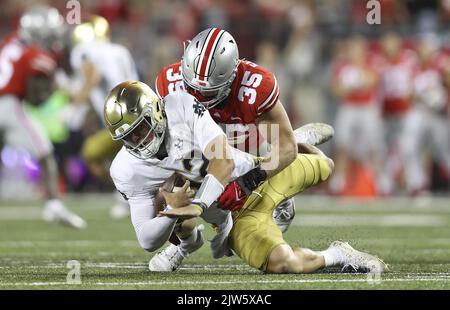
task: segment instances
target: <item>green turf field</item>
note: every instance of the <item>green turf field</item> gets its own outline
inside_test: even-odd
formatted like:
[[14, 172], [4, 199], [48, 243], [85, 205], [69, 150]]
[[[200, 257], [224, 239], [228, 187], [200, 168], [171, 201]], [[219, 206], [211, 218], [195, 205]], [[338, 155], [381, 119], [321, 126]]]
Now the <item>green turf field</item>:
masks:
[[[129, 220], [114, 221], [109, 218], [108, 207], [113, 201], [111, 196], [86, 195], [68, 197], [67, 204], [87, 219], [90, 228], [84, 231], [77, 231], [54, 225], [49, 225], [39, 220], [41, 210], [36, 204], [23, 202], [0, 202], [0, 289], [180, 289], [412, 289], [450, 289], [450, 200], [441, 198], [424, 201], [394, 199], [372, 202], [339, 201], [335, 199], [306, 196], [299, 196], [297, 200], [297, 216], [285, 237], [292, 245], [300, 245], [314, 249], [324, 249], [334, 239], [344, 239], [358, 249], [368, 251], [382, 257], [391, 268], [390, 272], [382, 275], [381, 280], [369, 281], [366, 274], [341, 274], [328, 271], [307, 275], [267, 275], [248, 267], [237, 257], [215, 260], [211, 258], [208, 244], [188, 258], [178, 271], [168, 274], [156, 274], [148, 271], [147, 264], [151, 254], [140, 249]], [[67, 284], [66, 279], [69, 269], [66, 264], [70, 260], [79, 260], [81, 271], [81, 284]], [[212, 231], [208, 229], [206, 235], [211, 239]]]

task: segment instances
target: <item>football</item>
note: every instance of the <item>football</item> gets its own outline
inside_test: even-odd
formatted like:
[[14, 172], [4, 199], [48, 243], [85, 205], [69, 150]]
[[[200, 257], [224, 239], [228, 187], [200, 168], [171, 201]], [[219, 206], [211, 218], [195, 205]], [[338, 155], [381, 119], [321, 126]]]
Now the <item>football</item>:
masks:
[[[175, 192], [185, 184], [186, 178], [179, 174], [178, 173], [174, 173], [163, 183], [162, 188], [169, 192]], [[165, 200], [162, 194], [158, 191], [154, 200], [155, 215], [160, 211], [164, 210], [166, 206]], [[177, 245], [181, 242], [173, 231], [168, 241], [175, 245]], [[177, 223], [181, 223], [180, 219]]]
[[[186, 181], [186, 178], [176, 172], [165, 181], [161, 187], [165, 190], [169, 192], [175, 192], [180, 188], [183, 186]], [[166, 207], [166, 203], [164, 198], [162, 194], [158, 191], [154, 200], [154, 205], [157, 213], [162, 210]]]

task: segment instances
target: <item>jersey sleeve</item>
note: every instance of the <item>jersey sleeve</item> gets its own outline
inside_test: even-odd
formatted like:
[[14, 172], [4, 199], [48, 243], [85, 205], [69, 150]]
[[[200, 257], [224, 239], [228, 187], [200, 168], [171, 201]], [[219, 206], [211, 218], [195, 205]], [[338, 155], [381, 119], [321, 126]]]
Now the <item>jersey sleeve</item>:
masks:
[[180, 67], [180, 63], [175, 63], [164, 68], [157, 76], [155, 82], [155, 88], [157, 95], [161, 98], [163, 98], [169, 94], [178, 90], [184, 90], [182, 77]]
[[258, 66], [259, 72], [262, 76], [262, 80], [260, 85], [256, 88], [257, 94], [256, 107], [255, 105], [256, 110], [256, 114], [259, 116], [266, 112], [270, 111], [275, 105], [279, 98], [279, 86], [276, 78], [274, 74], [263, 68]]
[[84, 62], [89, 59], [89, 57], [88, 53], [84, 47], [86, 45], [83, 44], [76, 46], [72, 51], [70, 55], [70, 63], [73, 69], [76, 70], [80, 70], [82, 66], [83, 62]]
[[126, 200], [132, 201], [145, 200], [149, 206], [152, 206], [152, 202], [157, 189], [160, 184], [153, 180], [149, 180], [146, 176], [139, 173], [139, 166], [135, 163], [137, 159], [128, 154], [125, 149], [121, 149], [113, 161], [110, 168], [110, 174], [116, 188]]
[[[138, 241], [141, 247], [149, 251], [153, 251], [161, 247], [169, 238], [172, 233], [177, 220], [166, 217], [156, 217], [156, 212], [153, 201], [158, 188], [163, 183], [158, 183], [139, 173], [140, 168], [135, 158], [129, 156], [123, 148], [117, 155], [112, 164], [110, 170], [111, 176], [117, 189], [127, 201], [130, 207], [131, 219]], [[158, 174], [155, 170], [154, 174]]]
[[168, 93], [168, 89], [167, 82], [165, 78], [165, 69], [163, 69], [157, 76], [155, 82], [155, 90], [157, 94], [160, 98], [164, 98]]
[[192, 131], [195, 141], [199, 146], [202, 152], [204, 152], [207, 146], [212, 140], [221, 135], [225, 135], [225, 134], [218, 124], [216, 124], [210, 115], [209, 111], [199, 102], [191, 95], [183, 91], [178, 91], [177, 93], [182, 103], [185, 122], [187, 123], [189, 127]]
[[[208, 145], [212, 140], [221, 135], [226, 136], [220, 126], [215, 123], [207, 109], [192, 96], [185, 92], [179, 92], [183, 100], [185, 109], [184, 113], [190, 127], [193, 132], [194, 139], [195, 139], [203, 153], [204, 153]], [[255, 157], [252, 155], [239, 150], [230, 146], [231, 155], [235, 164], [235, 168], [231, 175], [231, 180], [233, 180], [249, 171], [255, 167]]]

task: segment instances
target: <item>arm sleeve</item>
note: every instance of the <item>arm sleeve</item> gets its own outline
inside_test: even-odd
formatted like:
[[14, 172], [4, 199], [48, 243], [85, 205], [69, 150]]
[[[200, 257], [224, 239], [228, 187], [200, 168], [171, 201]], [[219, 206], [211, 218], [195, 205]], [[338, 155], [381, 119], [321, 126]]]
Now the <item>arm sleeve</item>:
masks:
[[167, 94], [168, 93], [167, 88], [165, 84], [165, 80], [164, 76], [165, 72], [165, 67], [164, 70], [160, 72], [157, 76], [155, 80], [155, 90], [159, 98], [164, 98]]
[[275, 105], [279, 98], [279, 92], [280, 94], [279, 86], [277, 80], [273, 74], [267, 71], [264, 75], [264, 84], [259, 86], [257, 90], [261, 93], [261, 97], [265, 99], [258, 104], [256, 111], [258, 116], [262, 115], [262, 114], [271, 110]]
[[117, 189], [128, 202], [130, 206], [131, 219], [139, 243], [141, 247], [149, 251], [153, 251], [161, 247], [169, 238], [173, 230], [177, 220], [166, 217], [156, 217], [156, 211], [153, 202], [155, 195], [154, 196], [158, 183], [145, 183], [146, 180], [141, 178], [132, 172], [134, 168], [119, 160], [114, 160], [111, 166], [111, 176]]
[[153, 199], [150, 197], [130, 197], [128, 201], [130, 205], [131, 218], [136, 234], [140, 246], [148, 251], [154, 251], [160, 248], [168, 240], [174, 229], [177, 219], [173, 219], [166, 217], [155, 217], [155, 213], [153, 203], [152, 204]]

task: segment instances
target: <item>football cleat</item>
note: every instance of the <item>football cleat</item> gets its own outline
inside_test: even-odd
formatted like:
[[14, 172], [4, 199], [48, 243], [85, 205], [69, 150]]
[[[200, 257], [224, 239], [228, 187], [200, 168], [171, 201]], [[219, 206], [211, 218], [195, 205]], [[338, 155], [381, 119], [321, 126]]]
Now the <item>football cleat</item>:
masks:
[[74, 228], [79, 229], [84, 229], [87, 227], [87, 223], [81, 217], [74, 213], [70, 211], [65, 207], [61, 201], [57, 200], [52, 200], [47, 202], [42, 215], [43, 219], [47, 222], [60, 224]]
[[273, 214], [273, 218], [275, 222], [282, 232], [283, 234], [287, 231], [295, 216], [295, 208], [294, 199], [292, 198], [287, 200], [282, 203], [274, 210]]
[[352, 274], [357, 273], [368, 273], [368, 272], [367, 268], [356, 266], [358, 265], [351, 264], [347, 264], [343, 266], [341, 270], [341, 273], [348, 273]]
[[110, 214], [111, 218], [118, 220], [122, 219], [127, 218], [130, 216], [130, 209], [128, 203], [116, 203], [110, 210]]
[[314, 146], [322, 144], [326, 142], [331, 139], [334, 135], [334, 131], [333, 127], [327, 124], [323, 123], [310, 123], [305, 125], [294, 130], [294, 135], [297, 143], [302, 143], [309, 144]]
[[156, 272], [171, 272], [176, 270], [180, 265], [185, 257], [182, 254], [180, 247], [172, 244], [171, 244], [165, 248], [165, 249], [153, 256], [149, 263], [149, 270]]
[[336, 250], [341, 254], [344, 265], [343, 269], [347, 269], [346, 271], [354, 270], [354, 272], [378, 273], [382, 273], [388, 270], [387, 266], [382, 260], [375, 256], [367, 253], [356, 250], [352, 247], [346, 242], [338, 241], [333, 241], [329, 248], [332, 248]]

